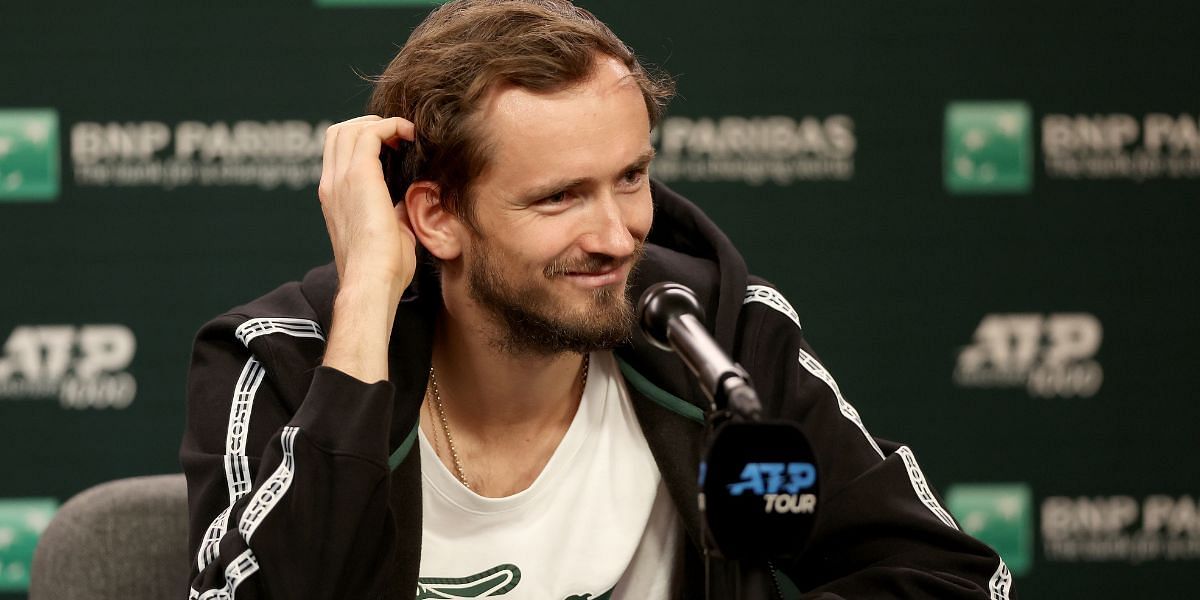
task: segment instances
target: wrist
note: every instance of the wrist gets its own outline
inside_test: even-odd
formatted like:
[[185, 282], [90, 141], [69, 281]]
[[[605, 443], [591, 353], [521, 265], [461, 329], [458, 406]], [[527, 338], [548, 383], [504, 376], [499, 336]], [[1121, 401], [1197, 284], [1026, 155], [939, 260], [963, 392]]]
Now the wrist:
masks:
[[412, 275], [404, 276], [397, 274], [393, 271], [384, 269], [364, 270], [348, 269], [340, 281], [335, 299], [335, 307], [339, 302], [345, 304], [356, 304], [365, 303], [369, 304], [382, 303], [387, 304], [394, 310], [405, 290], [412, 279]]
[[387, 379], [387, 352], [396, 309], [402, 289], [395, 291], [384, 282], [369, 283], [351, 283], [340, 287], [334, 301], [333, 320], [327, 343], [323, 364], [340, 370], [367, 383]]

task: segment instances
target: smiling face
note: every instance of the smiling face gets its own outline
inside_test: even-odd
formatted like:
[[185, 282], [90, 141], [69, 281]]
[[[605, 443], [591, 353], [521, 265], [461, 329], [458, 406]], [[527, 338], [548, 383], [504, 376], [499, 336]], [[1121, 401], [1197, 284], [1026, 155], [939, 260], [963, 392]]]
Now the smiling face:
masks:
[[512, 87], [494, 91], [477, 117], [489, 146], [489, 164], [471, 186], [472, 208], [476, 230], [461, 226], [461, 267], [444, 271], [446, 295], [464, 290], [471, 301], [490, 316], [498, 335], [494, 341], [507, 351], [546, 354], [611, 347], [627, 339], [633, 324], [633, 309], [627, 293], [629, 274], [640, 256], [653, 216], [647, 169], [653, 156], [647, 108], [640, 90], [620, 61], [601, 57], [588, 80], [549, 95]]

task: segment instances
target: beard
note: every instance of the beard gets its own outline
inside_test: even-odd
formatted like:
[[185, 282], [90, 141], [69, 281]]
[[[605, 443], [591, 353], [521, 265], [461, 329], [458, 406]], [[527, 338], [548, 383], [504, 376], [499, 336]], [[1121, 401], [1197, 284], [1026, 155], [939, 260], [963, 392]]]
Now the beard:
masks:
[[[473, 255], [467, 266], [468, 294], [491, 314], [500, 331], [491, 342], [502, 350], [514, 354], [532, 354], [546, 356], [567, 352], [583, 353], [615, 347], [630, 341], [636, 313], [629, 297], [629, 283], [637, 264], [644, 252], [644, 244], [640, 239], [633, 254], [625, 260], [602, 254], [592, 254], [576, 259], [558, 258], [545, 267], [539, 278], [526, 281], [511, 281], [497, 264], [501, 253], [481, 237], [476, 237]], [[593, 272], [603, 269], [622, 266], [627, 261], [633, 265], [624, 284], [599, 287], [592, 291], [585, 302], [574, 305], [556, 297], [552, 288], [553, 281], [573, 272]]]

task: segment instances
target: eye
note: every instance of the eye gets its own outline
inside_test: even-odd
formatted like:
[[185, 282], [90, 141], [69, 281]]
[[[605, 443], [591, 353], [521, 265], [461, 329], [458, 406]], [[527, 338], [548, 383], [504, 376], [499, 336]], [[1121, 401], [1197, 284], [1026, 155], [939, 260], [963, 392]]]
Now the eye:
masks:
[[565, 191], [560, 191], [552, 195], [546, 197], [540, 200], [539, 203], [552, 205], [564, 203], [567, 199], [568, 192], [564, 190]]
[[638, 186], [646, 175], [647, 171], [647, 167], [640, 167], [627, 171], [622, 178], [622, 183], [629, 186]]

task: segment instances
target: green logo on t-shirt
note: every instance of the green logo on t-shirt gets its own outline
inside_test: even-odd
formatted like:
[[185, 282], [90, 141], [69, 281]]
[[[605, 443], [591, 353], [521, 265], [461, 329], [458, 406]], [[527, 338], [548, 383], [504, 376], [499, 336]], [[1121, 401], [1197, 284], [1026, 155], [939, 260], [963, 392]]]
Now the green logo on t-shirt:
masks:
[[505, 595], [517, 586], [521, 578], [521, 571], [516, 565], [502, 564], [485, 571], [465, 577], [457, 578], [443, 578], [427, 577], [419, 578], [416, 600], [431, 599], [450, 599], [485, 598]]
[[[501, 596], [516, 588], [521, 580], [521, 570], [514, 564], [502, 564], [467, 577], [453, 578], [422, 577], [418, 579], [416, 600], [435, 599], [453, 599], [486, 598]], [[569, 596], [564, 600], [610, 600], [613, 589], [598, 596], [587, 594]]]
[[598, 596], [592, 596], [591, 594], [573, 595], [566, 598], [565, 600], [610, 600], [613, 590], [610, 590]]

